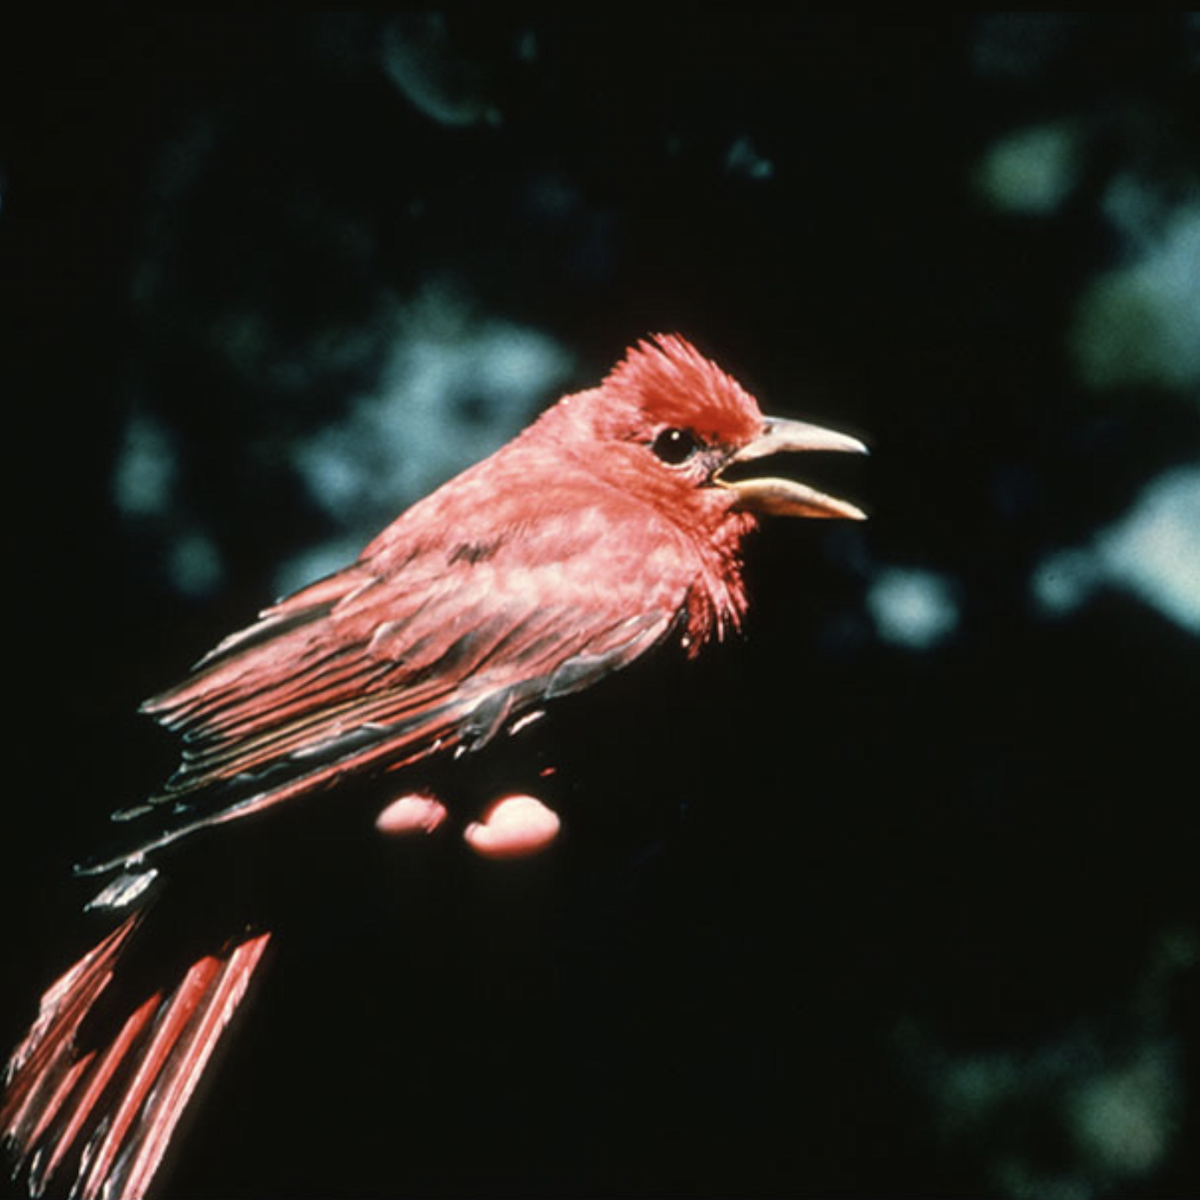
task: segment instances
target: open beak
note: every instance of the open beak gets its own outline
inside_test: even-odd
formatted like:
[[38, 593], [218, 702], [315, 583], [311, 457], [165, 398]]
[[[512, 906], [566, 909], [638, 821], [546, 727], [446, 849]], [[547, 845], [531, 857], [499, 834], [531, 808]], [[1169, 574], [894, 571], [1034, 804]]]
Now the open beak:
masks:
[[723, 478], [724, 472], [735, 465], [778, 454], [811, 451], [834, 451], [866, 454], [868, 448], [856, 438], [811, 424], [787, 419], [766, 418], [761, 434], [733, 454], [713, 477], [714, 483], [737, 492], [735, 508], [768, 515], [865, 520], [867, 515], [854, 505], [823, 493], [796, 480], [774, 477], [739, 479]]

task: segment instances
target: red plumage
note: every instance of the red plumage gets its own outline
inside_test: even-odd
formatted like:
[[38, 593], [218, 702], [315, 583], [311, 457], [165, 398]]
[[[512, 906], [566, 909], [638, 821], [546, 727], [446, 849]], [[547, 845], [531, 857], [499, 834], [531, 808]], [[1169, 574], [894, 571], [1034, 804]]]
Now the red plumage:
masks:
[[[735, 478], [744, 464], [787, 450], [862, 450], [856, 440], [811, 426], [765, 418], [744, 388], [680, 337], [666, 336], [636, 346], [597, 388], [563, 398], [510, 443], [409, 509], [370, 543], [354, 564], [263, 611], [255, 623], [216, 646], [182, 683], [147, 702], [144, 710], [184, 738], [183, 762], [162, 791], [124, 816], [131, 824], [128, 848], [83, 870], [139, 873], [153, 852], [199, 830], [335, 787], [344, 778], [398, 771], [421, 759], [473, 752], [558, 697], [591, 686], [673, 637], [691, 654], [740, 625], [746, 606], [739, 548], [761, 514], [858, 517], [858, 510], [792, 480]], [[197, 962], [175, 989], [132, 999], [126, 1023], [85, 1046], [77, 1035], [97, 989], [105, 989], [136, 921], [131, 918], [46, 994], [38, 1023], [11, 1058], [1, 1125], [36, 1193], [76, 1144], [92, 1139], [74, 1168], [84, 1195], [139, 1195], [150, 1179], [197, 1077], [256, 966], [266, 934], [241, 933], [218, 953]], [[101, 895], [116, 908], [137, 889], [119, 884]]]

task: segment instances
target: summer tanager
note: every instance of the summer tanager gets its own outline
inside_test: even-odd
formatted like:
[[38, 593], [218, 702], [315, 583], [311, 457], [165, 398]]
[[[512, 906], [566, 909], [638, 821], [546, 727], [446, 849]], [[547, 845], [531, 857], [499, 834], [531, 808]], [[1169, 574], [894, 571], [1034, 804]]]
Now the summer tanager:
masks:
[[[862, 518], [861, 510], [792, 479], [754, 474], [762, 459], [795, 451], [864, 451], [859, 440], [812, 425], [763, 416], [753, 397], [679, 336], [661, 336], [633, 347], [599, 387], [563, 398], [511, 442], [409, 509], [370, 543], [355, 563], [273, 605], [206, 655], [182, 683], [147, 702], [145, 710], [184, 739], [181, 765], [159, 794], [118, 815], [131, 833], [124, 850], [76, 868], [105, 880], [91, 906], [128, 915], [44, 995], [37, 1020], [8, 1063], [0, 1128], [33, 1196], [59, 1186], [85, 1198], [144, 1195], [199, 1077], [253, 975], [271, 934], [247, 926], [178, 975], [112, 1006], [114, 972], [135, 938], [156, 882], [155, 854], [175, 842], [303, 796], [332, 792], [350, 778], [394, 781], [395, 800], [378, 819], [384, 832], [433, 831], [450, 816], [456, 764], [527, 724], [560, 697], [591, 687], [652, 651], [675, 644], [689, 657], [740, 626], [747, 604], [741, 570], [741, 543], [763, 515]], [[508, 796], [462, 832], [468, 847], [492, 858], [532, 852], [552, 841], [560, 819], [534, 796]], [[405, 791], [417, 763], [444, 762], [445, 795]], [[102, 993], [109, 1012], [103, 1021], [93, 1016]]]

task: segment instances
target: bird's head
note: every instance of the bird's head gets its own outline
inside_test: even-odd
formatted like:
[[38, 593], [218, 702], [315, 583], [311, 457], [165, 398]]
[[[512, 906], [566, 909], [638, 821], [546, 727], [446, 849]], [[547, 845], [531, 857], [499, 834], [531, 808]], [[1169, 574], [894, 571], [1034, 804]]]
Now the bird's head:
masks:
[[679, 335], [660, 335], [634, 346], [597, 389], [567, 398], [559, 406], [573, 430], [572, 444], [588, 453], [592, 470], [612, 478], [611, 482], [680, 520], [698, 533], [713, 535], [723, 528], [744, 532], [758, 515], [864, 519], [861, 509], [792, 478], [760, 473], [755, 469], [779, 455], [807, 451], [867, 452], [858, 439], [804, 422], [764, 416], [754, 398], [734, 379]]

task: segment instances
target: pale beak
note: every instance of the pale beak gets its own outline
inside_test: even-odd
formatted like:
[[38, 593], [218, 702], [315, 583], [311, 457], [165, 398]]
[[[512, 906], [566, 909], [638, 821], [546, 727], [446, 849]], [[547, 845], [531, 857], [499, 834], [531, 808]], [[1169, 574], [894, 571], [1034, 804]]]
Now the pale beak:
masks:
[[777, 454], [814, 451], [831, 451], [867, 454], [867, 447], [854, 437], [804, 422], [777, 418], [766, 418], [761, 434], [735, 452], [713, 477], [713, 482], [738, 493], [734, 508], [767, 515], [864, 520], [867, 516], [862, 510], [846, 501], [827, 495], [799, 481], [777, 477], [729, 479], [721, 477], [730, 467]]

